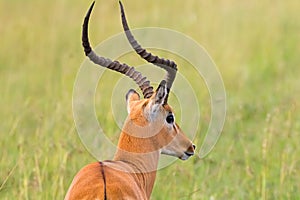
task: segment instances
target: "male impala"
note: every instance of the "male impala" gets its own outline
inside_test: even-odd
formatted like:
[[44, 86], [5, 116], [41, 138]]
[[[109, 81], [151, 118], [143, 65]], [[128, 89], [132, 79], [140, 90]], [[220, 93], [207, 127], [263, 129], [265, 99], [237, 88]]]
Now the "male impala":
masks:
[[122, 5], [120, 1], [123, 27], [130, 43], [138, 54], [146, 60], [168, 71], [164, 80], [163, 79], [155, 92], [146, 77], [145, 77], [133, 67], [99, 56], [93, 51], [89, 43], [88, 36], [88, 22], [94, 3], [90, 7], [84, 20], [82, 35], [82, 42], [85, 53], [91, 61], [99, 65], [121, 73], [133, 79], [137, 84], [143, 93], [144, 99], [140, 99], [139, 95], [134, 89], [129, 90], [126, 96], [128, 115], [121, 132], [118, 144], [118, 149], [112, 161], [106, 161], [93, 163], [86, 166], [80, 170], [73, 180], [65, 198], [66, 200], [75, 199], [136, 199], [140, 200], [149, 199], [152, 191], [155, 180], [159, 157], [161, 153], [177, 157], [184, 161], [194, 154], [195, 147], [189, 139], [184, 134], [180, 128], [175, 122], [172, 108], [168, 104], [168, 95], [177, 71], [176, 64], [172, 61], [160, 58], [149, 53], [138, 44], [129, 30]]

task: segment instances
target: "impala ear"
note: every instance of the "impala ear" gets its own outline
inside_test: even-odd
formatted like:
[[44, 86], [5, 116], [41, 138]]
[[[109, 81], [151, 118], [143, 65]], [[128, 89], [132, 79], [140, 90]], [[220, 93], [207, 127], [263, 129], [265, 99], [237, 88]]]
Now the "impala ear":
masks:
[[166, 81], [164, 80], [162, 80], [152, 97], [151, 97], [149, 105], [150, 107], [150, 114], [152, 115], [158, 112], [161, 107], [164, 103], [165, 99], [167, 96], [167, 92]]
[[163, 104], [166, 97], [167, 93], [166, 81], [164, 80], [163, 79], [156, 90], [154, 97], [155, 101], [155, 105], [156, 104], [162, 105]]
[[135, 101], [140, 100], [140, 96], [139, 95], [134, 89], [130, 89], [127, 93], [126, 95], [127, 109], [128, 115], [130, 112], [131, 108], [130, 104], [131, 106], [131, 102]]

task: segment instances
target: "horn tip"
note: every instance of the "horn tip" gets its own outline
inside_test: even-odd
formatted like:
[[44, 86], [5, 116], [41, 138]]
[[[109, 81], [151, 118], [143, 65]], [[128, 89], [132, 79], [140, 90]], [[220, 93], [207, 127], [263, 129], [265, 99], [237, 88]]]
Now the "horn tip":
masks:
[[91, 5], [91, 8], [93, 8], [95, 3], [95, 1], [93, 1]]
[[119, 0], [119, 4], [122, 10], [123, 6], [121, 0]]

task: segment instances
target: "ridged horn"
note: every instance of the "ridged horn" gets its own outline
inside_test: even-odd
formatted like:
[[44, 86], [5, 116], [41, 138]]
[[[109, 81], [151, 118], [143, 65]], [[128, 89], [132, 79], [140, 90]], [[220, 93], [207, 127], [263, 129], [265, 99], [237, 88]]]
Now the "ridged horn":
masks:
[[165, 103], [167, 103], [168, 97], [168, 95], [173, 83], [176, 76], [177, 70], [177, 66], [175, 62], [171, 60], [158, 57], [148, 52], [143, 48], [141, 46], [134, 37], [129, 28], [126, 18], [123, 6], [121, 2], [122, 1], [119, 1], [121, 12], [121, 16], [123, 28], [125, 32], [127, 38], [129, 42], [138, 55], [139, 55], [144, 59], [149, 62], [164, 69], [167, 72], [165, 78], [168, 92], [167, 96], [165, 100]]
[[152, 96], [153, 92], [153, 88], [150, 84], [150, 81], [145, 77], [141, 74], [141, 72], [136, 71], [134, 67], [131, 67], [126, 64], [122, 64], [117, 61], [111, 61], [110, 59], [100, 56], [95, 53], [90, 45], [88, 35], [88, 26], [90, 15], [93, 9], [95, 2], [95, 0], [90, 7], [84, 19], [83, 27], [82, 32], [82, 44], [84, 48], [85, 55], [93, 62], [101, 66], [105, 67], [123, 74], [131, 78], [139, 87], [142, 91], [144, 98], [149, 98]]

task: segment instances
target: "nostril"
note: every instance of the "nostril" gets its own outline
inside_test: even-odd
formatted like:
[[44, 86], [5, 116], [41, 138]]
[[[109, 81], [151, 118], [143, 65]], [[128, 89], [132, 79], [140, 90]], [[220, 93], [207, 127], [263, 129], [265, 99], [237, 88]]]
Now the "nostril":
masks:
[[194, 150], [196, 149], [196, 145], [192, 144], [194, 145], [192, 145]]

